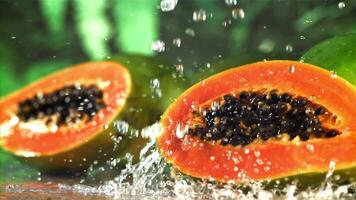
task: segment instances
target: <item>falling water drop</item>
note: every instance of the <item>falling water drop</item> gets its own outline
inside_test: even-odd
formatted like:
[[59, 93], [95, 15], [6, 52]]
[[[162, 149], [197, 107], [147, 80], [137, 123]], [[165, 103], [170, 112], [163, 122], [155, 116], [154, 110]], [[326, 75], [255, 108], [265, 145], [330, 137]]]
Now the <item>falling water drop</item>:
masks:
[[160, 82], [156, 77], [154, 80], [153, 78], [150, 82], [151, 87], [154, 88], [159, 88], [160, 86]]
[[155, 79], [150, 80], [150, 86], [152, 93], [152, 98], [157, 98], [155, 97], [160, 98], [162, 96], [162, 92], [160, 88], [160, 83], [159, 79], [155, 78]]
[[41, 176], [41, 172], [38, 172], [37, 175], [37, 181], [41, 181], [42, 180]]
[[206, 68], [210, 68], [211, 66], [211, 64], [210, 63], [206, 63]]
[[225, 2], [228, 6], [232, 6], [237, 5], [237, 0], [225, 0]]
[[326, 176], [326, 178], [330, 178], [334, 172], [335, 170], [336, 165], [335, 161], [331, 160], [329, 163], [329, 170]]
[[194, 11], [193, 14], [193, 21], [197, 22], [204, 21], [206, 20], [207, 16], [206, 11], [202, 9], [201, 9], [197, 11]]
[[178, 0], [161, 0], [160, 7], [163, 12], [168, 12], [174, 10], [174, 9], [176, 6], [178, 2]]
[[338, 77], [336, 72], [335, 71], [331, 71], [331, 77], [332, 79], [336, 79]]
[[287, 44], [285, 50], [286, 48], [286, 52], [290, 53], [293, 52], [293, 46], [291, 44]]
[[178, 72], [179, 77], [183, 76], [184, 67], [183, 64], [175, 64], [176, 71]]
[[242, 20], [245, 16], [245, 13], [243, 9], [239, 8], [236, 8], [232, 10], [232, 17], [235, 19], [241, 18]]
[[313, 152], [314, 152], [314, 145], [310, 144], [306, 144], [308, 145], [306, 147], [308, 151]]
[[181, 45], [181, 38], [174, 38], [173, 41], [173, 45], [177, 47], [180, 47]]
[[157, 52], [161, 52], [165, 51], [165, 44], [164, 42], [160, 40], [155, 40], [157, 41], [153, 41], [151, 47], [152, 50]]
[[188, 28], [185, 30], [185, 34], [189, 36], [194, 37], [195, 35], [195, 33], [194, 29], [190, 28]]
[[338, 8], [341, 9], [345, 8], [346, 6], [344, 2], [339, 2], [338, 4]]
[[183, 138], [187, 133], [189, 128], [188, 125], [184, 125], [178, 124], [176, 128], [176, 136], [179, 138]]
[[289, 71], [290, 73], [294, 73], [295, 71], [295, 66], [293, 65], [289, 67]]

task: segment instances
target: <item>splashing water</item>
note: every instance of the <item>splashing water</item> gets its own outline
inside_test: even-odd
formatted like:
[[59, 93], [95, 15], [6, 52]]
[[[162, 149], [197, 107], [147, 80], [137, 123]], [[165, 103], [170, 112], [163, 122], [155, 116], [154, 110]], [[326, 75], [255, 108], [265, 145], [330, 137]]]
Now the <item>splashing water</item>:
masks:
[[[278, 185], [279, 181], [275, 181], [277, 186], [267, 189], [259, 182], [247, 182], [240, 186], [232, 184], [219, 184], [206, 180], [193, 179], [174, 170], [171, 165], [166, 163], [164, 159], [156, 149], [156, 145], [154, 140], [155, 134], [160, 133], [162, 128], [158, 122], [141, 130], [141, 135], [151, 136], [150, 140], [140, 152], [140, 161], [134, 165], [131, 154], [124, 157], [127, 161], [124, 169], [107, 181], [100, 185], [93, 186], [82, 184], [62, 184], [44, 183], [42, 187], [32, 187], [28, 188], [20, 185], [8, 185], [2, 189], [7, 193], [26, 193], [33, 194], [42, 193], [51, 194], [51, 197], [62, 197], [63, 194], [71, 194], [74, 199], [79, 199], [89, 197], [115, 199], [182, 199], [241, 199], [245, 200], [250, 199], [323, 199], [354, 199], [356, 196], [356, 183], [350, 183], [339, 185], [333, 183], [333, 173], [336, 166], [334, 161], [329, 162], [329, 171], [326, 176], [324, 182], [318, 186], [309, 188], [303, 191], [299, 191], [297, 182], [292, 182], [281, 188]], [[107, 163], [113, 167], [123, 160], [114, 159]], [[257, 160], [260, 156], [259, 151], [253, 153]], [[105, 172], [105, 168], [102, 168], [101, 172]], [[247, 153], [251, 153], [249, 149]]]

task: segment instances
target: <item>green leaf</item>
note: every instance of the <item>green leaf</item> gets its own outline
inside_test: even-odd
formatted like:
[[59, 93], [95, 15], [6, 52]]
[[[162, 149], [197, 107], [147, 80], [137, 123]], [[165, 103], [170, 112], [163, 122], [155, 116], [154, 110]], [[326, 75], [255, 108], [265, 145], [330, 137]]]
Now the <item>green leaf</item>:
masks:
[[318, 44], [305, 53], [301, 58], [304, 62], [316, 65], [324, 68], [328, 70], [335, 71], [337, 75], [344, 78], [356, 86], [356, 34], [347, 34], [349, 35], [335, 37], [324, 41]]

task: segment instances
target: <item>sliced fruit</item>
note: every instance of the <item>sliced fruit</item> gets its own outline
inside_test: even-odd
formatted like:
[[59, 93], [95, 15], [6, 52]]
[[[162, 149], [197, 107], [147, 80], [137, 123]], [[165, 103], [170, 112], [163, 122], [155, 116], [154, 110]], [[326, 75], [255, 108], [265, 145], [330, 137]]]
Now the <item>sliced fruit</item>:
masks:
[[224, 182], [232, 181], [239, 182], [246, 180], [259, 180], [263, 181], [303, 174], [324, 173], [331, 167], [336, 170], [356, 168], [356, 158], [353, 154], [356, 150], [356, 111], [355, 107], [356, 95], [356, 89], [348, 82], [330, 72], [309, 64], [291, 61], [269, 61], [251, 64], [228, 70], [213, 76], [195, 85], [183, 93], [166, 111], [161, 121], [163, 127], [161, 133], [156, 137], [158, 147], [164, 158], [178, 170], [190, 176]]
[[131, 138], [125, 133], [118, 133], [114, 127], [114, 120], [123, 116], [127, 104], [127, 100], [131, 94], [131, 78], [128, 70], [121, 65], [113, 62], [90, 62], [71, 67], [48, 76], [26, 87], [7, 96], [0, 100], [0, 107], [1, 111], [0, 118], [0, 144], [2, 148], [22, 158], [45, 171], [53, 171], [57, 170], [68, 171], [78, 171], [86, 168], [95, 161], [106, 160], [115, 153], [125, 153], [137, 150], [137, 145], [141, 145], [146, 141], [140, 137]]

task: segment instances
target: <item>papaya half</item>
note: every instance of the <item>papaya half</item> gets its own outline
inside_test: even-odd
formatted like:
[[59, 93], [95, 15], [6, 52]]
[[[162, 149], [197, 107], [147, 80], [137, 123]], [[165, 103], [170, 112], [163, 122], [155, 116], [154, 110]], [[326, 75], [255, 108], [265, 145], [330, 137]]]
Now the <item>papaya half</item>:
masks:
[[[157, 146], [163, 157], [177, 170], [189, 176], [221, 182], [232, 182], [239, 183], [252, 180], [259, 181], [279, 180], [286, 177], [295, 177], [296, 175], [321, 174], [336, 170], [341, 171], [355, 169], [356, 165], [356, 88], [349, 83], [333, 73], [312, 65], [300, 62], [279, 60], [254, 63], [224, 71], [206, 79], [186, 90], [166, 111], [161, 119], [162, 131], [156, 136]], [[351, 178], [356, 178], [355, 173], [347, 175]]]
[[[113, 62], [88, 62], [68, 68], [45, 77], [7, 96], [0, 100], [0, 146], [5, 150], [12, 153], [45, 172], [80, 172], [96, 161], [107, 160], [115, 155], [130, 153], [137, 154], [138, 150], [147, 140], [139, 136], [133, 138], [128, 132], [126, 124], [117, 124], [116, 119], [128, 118], [130, 106], [128, 99], [133, 97], [131, 76], [128, 70], [120, 64]], [[142, 120], [134, 124], [143, 126], [146, 122]]]

